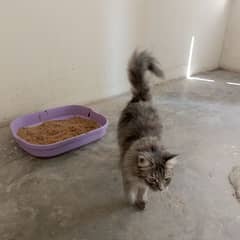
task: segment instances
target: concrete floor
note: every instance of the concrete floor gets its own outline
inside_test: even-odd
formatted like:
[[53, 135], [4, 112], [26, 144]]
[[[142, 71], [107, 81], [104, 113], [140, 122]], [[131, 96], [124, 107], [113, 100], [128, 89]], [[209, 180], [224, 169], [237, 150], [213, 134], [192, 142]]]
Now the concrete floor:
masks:
[[19, 149], [12, 139], [8, 128], [0, 129], [0, 240], [92, 240], [96, 239], [113, 240], [153, 240], [157, 239], [168, 240], [214, 240], [239, 239], [240, 231], [240, 205], [234, 197], [232, 189], [228, 181], [228, 174], [233, 166], [240, 163], [240, 148], [239, 144], [240, 128], [240, 110], [239, 106], [240, 98], [240, 86], [226, 84], [227, 81], [240, 83], [240, 75], [221, 71], [216, 71], [201, 75], [200, 78], [215, 79], [215, 83], [195, 80], [174, 80], [166, 82], [156, 87], [154, 91], [155, 101], [164, 124], [164, 142], [169, 149], [180, 154], [179, 164], [175, 170], [175, 177], [168, 191], [163, 193], [153, 193], [150, 198], [150, 202], [145, 211], [137, 212], [126, 204], [123, 198], [120, 174], [118, 168], [118, 151], [116, 141], [116, 124], [119, 113], [129, 98], [127, 95], [93, 105], [95, 109], [107, 115], [110, 121], [108, 133], [103, 140], [83, 148], [49, 160], [34, 159]]

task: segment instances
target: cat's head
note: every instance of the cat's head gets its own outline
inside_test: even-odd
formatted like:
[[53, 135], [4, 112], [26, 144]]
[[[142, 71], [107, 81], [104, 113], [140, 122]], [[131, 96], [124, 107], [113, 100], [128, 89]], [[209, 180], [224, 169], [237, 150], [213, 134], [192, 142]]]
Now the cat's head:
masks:
[[175, 165], [177, 162], [176, 158], [177, 156], [176, 154], [172, 154], [164, 150], [157, 146], [154, 146], [154, 145], [149, 148], [141, 150], [139, 150], [135, 160], [136, 160], [137, 170], [138, 177], [142, 178], [150, 188], [156, 191], [159, 190], [161, 191], [165, 189], [170, 183], [172, 179], [173, 173], [173, 169]]

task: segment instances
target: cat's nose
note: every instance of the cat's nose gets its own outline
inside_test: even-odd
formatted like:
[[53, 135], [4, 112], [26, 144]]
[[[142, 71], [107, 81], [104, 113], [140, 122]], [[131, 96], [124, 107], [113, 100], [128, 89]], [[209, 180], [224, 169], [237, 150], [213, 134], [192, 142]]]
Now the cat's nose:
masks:
[[164, 190], [164, 185], [161, 183], [159, 183], [159, 190], [162, 191]]

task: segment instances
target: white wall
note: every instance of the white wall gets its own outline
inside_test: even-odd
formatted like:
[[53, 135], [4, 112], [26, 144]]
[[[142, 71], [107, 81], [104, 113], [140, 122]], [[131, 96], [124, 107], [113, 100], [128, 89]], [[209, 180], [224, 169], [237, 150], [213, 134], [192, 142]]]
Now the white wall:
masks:
[[2, 2], [0, 10], [1, 19], [0, 24], [0, 56], [0, 123], [7, 121], [18, 115], [59, 105], [79, 103], [84, 103], [118, 94], [128, 90], [129, 86], [126, 77], [126, 65], [130, 54], [136, 46], [150, 48], [160, 60], [168, 78], [177, 77], [185, 75], [191, 36], [196, 35], [196, 46], [193, 59], [193, 72], [217, 67], [222, 43], [226, 17], [226, 0], [147, 0], [90, 0], [86, 1], [80, 0], [11, 0]]
[[0, 12], [1, 19], [0, 24], [0, 82], [0, 122], [7, 121], [18, 115], [58, 105], [77, 103], [84, 103], [124, 92], [129, 88], [126, 79], [126, 63], [129, 56], [137, 44], [141, 30], [141, 21], [140, 16], [142, 12], [142, 0], [96, 0], [70, 0], [20, 0], [10, 0], [1, 3]]
[[192, 63], [192, 73], [213, 69], [218, 67], [222, 48], [228, 12], [229, 0], [172, 0], [168, 1], [156, 0], [149, 0], [147, 31], [147, 36], [146, 45], [157, 55], [161, 62], [163, 68], [166, 72], [168, 78], [174, 78], [185, 75], [187, 69], [189, 53], [192, 36], [195, 36], [195, 42]]
[[231, 9], [227, 28], [225, 41], [223, 51], [221, 62], [221, 67], [231, 70], [240, 72], [240, 43], [239, 45], [240, 37], [240, 0], [232, 0], [232, 5]]

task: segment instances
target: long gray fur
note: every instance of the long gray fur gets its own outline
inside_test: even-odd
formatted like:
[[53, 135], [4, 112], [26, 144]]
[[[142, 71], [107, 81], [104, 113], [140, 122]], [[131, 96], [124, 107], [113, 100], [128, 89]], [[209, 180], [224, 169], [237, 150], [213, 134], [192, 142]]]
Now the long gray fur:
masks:
[[148, 199], [147, 194], [149, 188], [153, 190], [162, 190], [170, 183], [174, 167], [176, 154], [171, 154], [165, 150], [161, 143], [161, 139], [162, 125], [156, 109], [152, 106], [150, 88], [145, 75], [146, 71], [149, 71], [159, 77], [163, 77], [163, 72], [159, 67], [156, 59], [146, 51], [140, 52], [135, 51], [130, 59], [128, 67], [129, 80], [132, 86], [133, 97], [122, 112], [118, 125], [118, 140], [120, 151], [120, 164], [122, 172], [124, 190], [129, 201], [139, 209], [144, 209]]
[[158, 61], [153, 57], [147, 51], [143, 51], [139, 53], [135, 51], [132, 56], [129, 62], [128, 68], [128, 72], [129, 80], [133, 87], [133, 92], [134, 100], [136, 101], [141, 100], [146, 101], [151, 99], [150, 89], [147, 81], [145, 77], [145, 75], [146, 71], [150, 71], [158, 77], [163, 77], [164, 75], [162, 70], [160, 69], [158, 65]]

